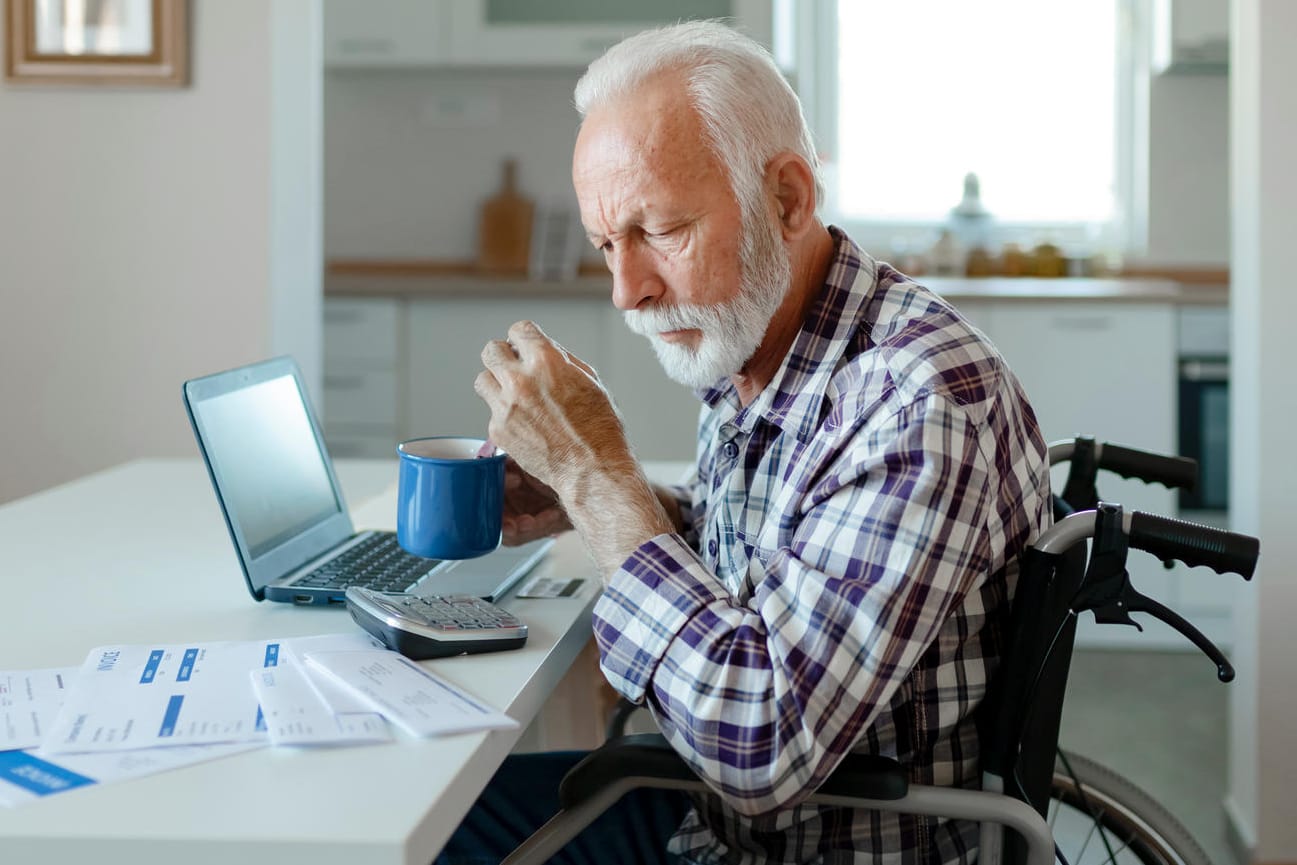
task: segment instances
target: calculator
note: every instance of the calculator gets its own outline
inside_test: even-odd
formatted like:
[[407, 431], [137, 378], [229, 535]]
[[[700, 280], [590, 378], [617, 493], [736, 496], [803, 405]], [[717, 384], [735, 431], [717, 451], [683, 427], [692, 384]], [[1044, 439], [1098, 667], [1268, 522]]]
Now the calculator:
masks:
[[354, 621], [389, 648], [415, 660], [521, 648], [527, 640], [527, 626], [511, 613], [492, 603], [471, 595], [422, 596], [377, 591], [352, 585], [345, 592], [346, 605]]

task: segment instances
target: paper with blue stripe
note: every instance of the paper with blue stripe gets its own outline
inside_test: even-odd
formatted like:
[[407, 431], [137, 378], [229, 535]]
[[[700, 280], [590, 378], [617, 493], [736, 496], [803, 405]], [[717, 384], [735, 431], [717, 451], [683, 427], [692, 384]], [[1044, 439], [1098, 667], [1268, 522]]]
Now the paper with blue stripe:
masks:
[[241, 743], [237, 744], [170, 747], [138, 751], [67, 755], [50, 755], [38, 750], [0, 752], [0, 806], [15, 806], [41, 800], [52, 795], [86, 789], [208, 761], [263, 747], [263, 743]]
[[0, 752], [15, 749], [33, 748], [39, 744], [47, 726], [55, 716], [79, 669], [73, 667], [20, 671], [0, 671]]
[[40, 745], [46, 754], [98, 753], [154, 747], [267, 741], [267, 729], [248, 679], [248, 671], [278, 666], [282, 640], [158, 645], [125, 645], [100, 647], [92, 650], [77, 674], [76, 687], [71, 689]]

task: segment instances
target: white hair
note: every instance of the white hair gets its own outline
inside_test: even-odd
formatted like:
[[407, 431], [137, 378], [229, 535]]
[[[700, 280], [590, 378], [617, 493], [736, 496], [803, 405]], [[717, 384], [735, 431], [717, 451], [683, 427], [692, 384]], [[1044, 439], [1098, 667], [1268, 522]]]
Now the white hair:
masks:
[[824, 199], [824, 185], [811, 134], [802, 114], [799, 99], [784, 78], [766, 48], [718, 21], [692, 21], [640, 32], [615, 45], [591, 64], [574, 89], [575, 106], [583, 118], [592, 110], [615, 99], [625, 97], [656, 74], [674, 71], [685, 73], [690, 99], [702, 122], [706, 142], [728, 174], [730, 185], [746, 218], [765, 216], [763, 182], [767, 163], [780, 152], [791, 151], [802, 157], [814, 172], [817, 207]]

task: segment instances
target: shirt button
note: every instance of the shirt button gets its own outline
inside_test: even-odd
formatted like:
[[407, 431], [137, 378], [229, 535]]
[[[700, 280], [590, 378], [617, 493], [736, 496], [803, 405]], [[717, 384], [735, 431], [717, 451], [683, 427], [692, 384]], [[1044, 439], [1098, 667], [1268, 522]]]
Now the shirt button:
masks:
[[715, 557], [718, 552], [718, 544], [715, 539], [711, 539], [708, 543], [708, 551], [710, 556]]
[[726, 457], [733, 460], [737, 455], [739, 450], [737, 443], [731, 441], [726, 443], [723, 448], [723, 452]]

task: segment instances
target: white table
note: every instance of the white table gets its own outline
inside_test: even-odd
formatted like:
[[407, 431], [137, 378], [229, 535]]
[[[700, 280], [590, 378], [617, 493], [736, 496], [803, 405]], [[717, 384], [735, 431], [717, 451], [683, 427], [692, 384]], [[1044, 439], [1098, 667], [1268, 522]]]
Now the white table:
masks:
[[[520, 735], [521, 729], [417, 741], [400, 735], [394, 744], [314, 750], [268, 748], [148, 777], [76, 790], [13, 809], [0, 807], [0, 861], [8, 865], [83, 863], [117, 865], [184, 862], [188, 865], [428, 865]], [[0, 507], [0, 669], [16, 670], [79, 665], [93, 646], [115, 643], [245, 640], [336, 632], [355, 629], [345, 611], [255, 602], [248, 593], [204, 468], [197, 459], [137, 461]], [[578, 538], [562, 537], [542, 569], [565, 576], [590, 578], [573, 598], [503, 602], [529, 625], [529, 641], [522, 650], [425, 662], [428, 666], [527, 726], [587, 641], [597, 584]], [[395, 514], [395, 461], [339, 461], [338, 472], [358, 528], [392, 528]]]

